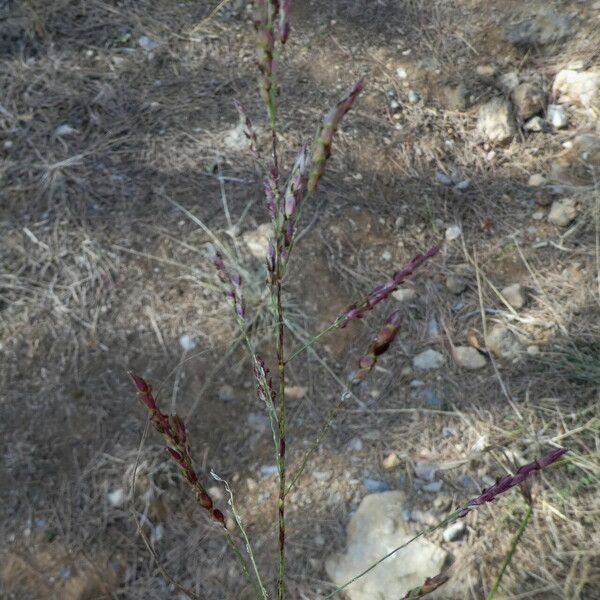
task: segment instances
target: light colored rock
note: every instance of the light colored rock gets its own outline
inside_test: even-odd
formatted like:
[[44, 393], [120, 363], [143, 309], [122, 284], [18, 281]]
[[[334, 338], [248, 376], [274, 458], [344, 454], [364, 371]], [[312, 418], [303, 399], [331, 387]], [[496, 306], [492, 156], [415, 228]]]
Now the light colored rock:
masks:
[[420, 95], [416, 92], [413, 90], [409, 90], [408, 97], [408, 101], [413, 104], [414, 104], [418, 103], [420, 99]]
[[184, 352], [188, 352], [192, 350], [196, 347], [196, 342], [192, 339], [190, 335], [186, 334], [180, 336], [179, 341], [181, 347]]
[[286, 397], [289, 397], [293, 399], [302, 399], [306, 395], [308, 388], [305, 386], [286, 386]]
[[492, 65], [486, 64], [482, 64], [484, 65], [478, 65], [476, 68], [476, 74], [482, 77], [492, 77], [495, 75], [496, 71], [495, 67]]
[[156, 40], [144, 35], [139, 38], [137, 42], [140, 48], [146, 51], [150, 51], [154, 50], [160, 46], [160, 43]]
[[509, 93], [519, 85], [519, 77], [517, 71], [513, 71], [502, 74], [499, 79], [499, 83], [505, 92]]
[[[367, 495], [351, 519], [347, 531], [347, 548], [345, 553], [332, 555], [326, 560], [325, 568], [328, 575], [337, 586], [342, 585], [392, 549], [406, 542], [413, 535], [403, 519], [405, 495], [398, 491]], [[400, 550], [372, 571], [361, 578], [347, 588], [346, 594], [350, 600], [396, 600], [414, 587], [422, 585], [423, 581], [433, 573], [439, 573], [446, 558], [446, 552], [430, 542], [421, 538]]]
[[536, 356], [540, 354], [540, 350], [539, 346], [535, 345], [529, 345], [526, 350], [528, 354], [532, 356]]
[[238, 125], [225, 133], [223, 139], [223, 143], [232, 150], [245, 151], [249, 149], [252, 143], [245, 133], [245, 125], [241, 120]]
[[362, 451], [363, 447], [363, 443], [362, 439], [358, 437], [353, 437], [348, 443], [348, 449], [353, 452], [358, 452]]
[[423, 370], [428, 370], [439, 369], [444, 365], [445, 361], [443, 354], [432, 349], [428, 349], [414, 357], [413, 361], [413, 365], [416, 369]]
[[395, 452], [391, 452], [391, 453], [387, 455], [384, 459], [382, 463], [383, 468], [387, 470], [391, 470], [396, 468], [401, 464], [401, 460]]
[[234, 391], [232, 386], [228, 384], [223, 384], [219, 389], [218, 396], [220, 401], [232, 401], [234, 398]]
[[436, 176], [436, 181], [441, 184], [448, 187], [453, 185], [453, 181], [451, 177], [441, 171], [436, 171], [435, 178]]
[[455, 111], [464, 111], [468, 105], [468, 92], [465, 84], [461, 82], [457, 85], [447, 85], [442, 88], [440, 96], [440, 102], [446, 110]]
[[125, 503], [126, 497], [124, 490], [122, 488], [118, 488], [107, 494], [108, 500], [112, 507], [118, 508], [122, 507]]
[[458, 346], [454, 348], [452, 353], [455, 363], [462, 368], [469, 370], [477, 370], [486, 366], [487, 362], [484, 356], [472, 346]]
[[559, 227], [564, 227], [570, 224], [575, 218], [577, 214], [577, 209], [575, 201], [572, 199], [567, 198], [565, 199], [555, 200], [552, 204], [548, 217], [548, 222]]
[[560, 103], [577, 104], [587, 108], [600, 107], [600, 71], [586, 71], [580, 72], [573, 70], [562, 70], [556, 76], [554, 81], [552, 90], [554, 96], [558, 98]]
[[449, 291], [453, 294], [458, 295], [465, 291], [467, 287], [465, 280], [457, 275], [451, 274], [446, 279], [446, 286]]
[[535, 116], [528, 121], [524, 124], [524, 128], [526, 131], [537, 132], [542, 132], [545, 128], [545, 122], [543, 118], [539, 116]]
[[456, 541], [463, 537], [466, 530], [466, 525], [464, 520], [458, 520], [444, 529], [443, 536], [444, 541], [449, 542]]
[[252, 255], [256, 258], [260, 259], [264, 259], [266, 255], [266, 250], [268, 242], [272, 236], [272, 223], [265, 223], [262, 224], [254, 230], [245, 232], [242, 236], [243, 241]]
[[414, 472], [417, 477], [425, 481], [430, 482], [434, 481], [438, 470], [438, 465], [430, 463], [418, 462], [414, 466]]
[[55, 131], [55, 135], [58, 137], [64, 137], [72, 135], [79, 132], [76, 128], [74, 128], [68, 124], [63, 124], [59, 126], [58, 126]]
[[399, 302], [404, 303], [408, 303], [413, 302], [416, 298], [416, 292], [414, 288], [410, 287], [402, 287], [392, 293], [392, 297]]
[[445, 239], [448, 241], [452, 241], [458, 238], [462, 235], [462, 228], [458, 225], [452, 225], [446, 229], [445, 235]]
[[546, 118], [547, 122], [551, 124], [554, 128], [559, 129], [565, 128], [568, 123], [568, 116], [567, 111], [565, 106], [560, 104], [549, 104], [547, 108]]
[[477, 124], [477, 128], [479, 135], [489, 142], [500, 143], [506, 142], [513, 138], [517, 130], [516, 126], [509, 102], [502, 98], [494, 98], [480, 108]]
[[509, 27], [506, 33], [506, 39], [515, 45], [530, 48], [552, 44], [563, 41], [573, 34], [573, 30], [571, 26], [571, 19], [566, 15], [560, 14], [553, 10], [546, 9]]
[[525, 297], [523, 289], [521, 285], [517, 283], [505, 287], [501, 291], [502, 295], [513, 308], [518, 309], [522, 308], [525, 303]]
[[577, 185], [589, 185], [593, 184], [600, 168], [600, 136], [591, 134], [579, 134], [572, 141], [571, 146], [561, 153], [554, 161], [551, 170], [551, 179], [561, 182]]
[[516, 86], [512, 91], [511, 97], [516, 109], [517, 115], [524, 121], [543, 111], [546, 104], [546, 96], [542, 87], [532, 82], [525, 82]]
[[531, 187], [538, 187], [543, 186], [546, 182], [546, 178], [541, 174], [533, 174], [529, 177], [528, 184]]
[[488, 350], [498, 357], [513, 361], [517, 361], [521, 353], [521, 345], [516, 335], [507, 327], [501, 324], [495, 324], [488, 334], [486, 341], [486, 345]]

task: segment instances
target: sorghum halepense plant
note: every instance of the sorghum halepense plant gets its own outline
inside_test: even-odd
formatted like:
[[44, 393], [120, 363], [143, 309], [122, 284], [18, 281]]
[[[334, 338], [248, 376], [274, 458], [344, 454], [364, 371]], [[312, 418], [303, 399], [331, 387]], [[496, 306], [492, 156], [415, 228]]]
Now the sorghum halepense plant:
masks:
[[[315, 193], [326, 171], [336, 133], [345, 115], [350, 111], [367, 83], [361, 78], [343, 99], [325, 115], [311, 150], [302, 144], [287, 179], [281, 171], [279, 153], [277, 59], [290, 34], [290, 0], [257, 0], [255, 4], [254, 25], [256, 30], [259, 91], [267, 110], [270, 134], [269, 152], [263, 154], [251, 119], [242, 105], [236, 102], [252, 154], [264, 171], [263, 186], [266, 210], [272, 222], [272, 235], [265, 252], [267, 278], [275, 321], [276, 384], [265, 359], [256, 353], [246, 327], [246, 312], [241, 278], [214, 247], [209, 247], [209, 254], [218, 274], [251, 358], [258, 399], [264, 404], [271, 424], [279, 485], [277, 502], [278, 560], [275, 592], [277, 600], [284, 600], [285, 593], [286, 499], [326, 433], [337, 411], [358, 386], [370, 375], [377, 360], [391, 345], [401, 325], [400, 312], [394, 312], [388, 317], [359, 361], [338, 401], [324, 420], [321, 430], [314, 443], [304, 455], [296, 472], [289, 476], [286, 454], [286, 365], [325, 335], [344, 327], [351, 321], [362, 318], [390, 296], [414, 272], [441, 250], [441, 244], [435, 244], [391, 275], [388, 281], [375, 287], [357, 302], [350, 305], [332, 320], [331, 324], [295, 351], [288, 352], [286, 345], [283, 288], [295, 244], [302, 209]], [[258, 570], [248, 538], [230, 497], [230, 505], [238, 530], [235, 534], [227, 530], [224, 513], [216, 508], [193, 464], [185, 425], [179, 416], [162, 414], [148, 383], [140, 376], [131, 374], [141, 400], [150, 413], [150, 422], [166, 442], [168, 455], [175, 461], [194, 492], [199, 505], [224, 534], [246, 577], [253, 584], [257, 599], [266, 600], [270, 596]], [[492, 501], [499, 495], [520, 484], [534, 472], [558, 460], [567, 450], [558, 449], [521, 468], [512, 476], [507, 476], [433, 527], [418, 533], [411, 541], [466, 515], [481, 505]], [[407, 593], [405, 598], [421, 598], [439, 587], [449, 578], [449, 571], [427, 578], [422, 586]], [[407, 544], [393, 550], [344, 585], [332, 591], [326, 598], [333, 597]]]

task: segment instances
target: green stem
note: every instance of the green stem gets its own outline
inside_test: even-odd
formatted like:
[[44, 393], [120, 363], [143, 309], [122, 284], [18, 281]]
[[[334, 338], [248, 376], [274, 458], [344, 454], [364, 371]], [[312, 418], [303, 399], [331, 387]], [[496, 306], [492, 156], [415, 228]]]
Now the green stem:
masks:
[[[276, 285], [276, 299], [278, 323], [277, 328], [277, 352], [279, 383], [278, 414], [279, 438], [278, 472], [279, 476], [278, 518], [279, 534], [279, 565], [277, 583], [277, 600], [283, 600], [285, 591], [285, 507], [286, 485], [286, 450], [285, 427], [285, 372], [284, 349], [284, 316], [282, 300], [282, 290], [281, 280], [278, 272], [278, 279]], [[281, 254], [277, 253], [280, 261]]]
[[291, 354], [291, 356], [286, 359], [285, 363], [287, 364], [297, 356], [310, 347], [327, 334], [339, 327], [339, 318], [336, 321], [320, 332], [315, 336], [309, 340]]
[[506, 570], [511, 562], [517, 547], [529, 522], [533, 509], [533, 504], [528, 503], [526, 511], [520, 526], [512, 541], [510, 548], [502, 564], [500, 571], [492, 588], [488, 595], [486, 596], [486, 600], [493, 600], [494, 597], [499, 588], [500, 582]]
[[286, 491], [286, 495], [290, 493], [298, 479], [299, 479], [305, 469], [308, 462], [314, 453], [318, 448], [322, 440], [327, 433], [332, 423], [334, 418], [345, 400], [351, 397], [351, 391], [345, 390], [332, 410], [331, 410], [322, 426], [321, 430], [315, 441], [305, 454], [303, 458], [300, 466], [291, 479]]

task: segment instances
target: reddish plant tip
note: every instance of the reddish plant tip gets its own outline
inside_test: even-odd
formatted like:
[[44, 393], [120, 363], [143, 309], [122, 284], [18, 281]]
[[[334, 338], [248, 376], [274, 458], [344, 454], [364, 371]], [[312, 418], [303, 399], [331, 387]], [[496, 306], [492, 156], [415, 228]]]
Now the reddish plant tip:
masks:
[[166, 450], [171, 456], [175, 461], [181, 464], [183, 461], [183, 457], [181, 453], [174, 449], [170, 447], [166, 447]]
[[142, 377], [135, 374], [129, 370], [129, 374], [133, 381], [138, 391], [142, 394], [149, 394], [151, 391], [151, 387], [147, 383]]
[[199, 492], [197, 498], [200, 505], [204, 508], [208, 510], [211, 510], [213, 506], [213, 502], [211, 497], [206, 492], [202, 491], [203, 492]]
[[218, 509], [214, 509], [213, 511], [212, 509], [212, 517], [218, 522], [224, 526], [225, 526], [225, 518], [222, 512]]

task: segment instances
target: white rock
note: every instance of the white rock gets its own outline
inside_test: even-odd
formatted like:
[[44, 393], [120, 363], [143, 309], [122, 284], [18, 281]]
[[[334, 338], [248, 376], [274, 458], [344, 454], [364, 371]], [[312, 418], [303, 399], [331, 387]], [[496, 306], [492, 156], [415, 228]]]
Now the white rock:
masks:
[[427, 370], [439, 369], [444, 365], [445, 361], [443, 354], [432, 349], [428, 349], [414, 357], [413, 361], [413, 365], [416, 369]]
[[451, 241], [458, 238], [462, 235], [462, 228], [458, 225], [452, 225], [446, 229], [445, 236], [446, 241]]
[[466, 529], [466, 525], [464, 520], [457, 520], [457, 521], [445, 528], [445, 529], [442, 535], [445, 542], [450, 542], [459, 540], [464, 534]]
[[487, 335], [486, 344], [488, 350], [498, 357], [513, 361], [517, 361], [521, 353], [521, 345], [515, 334], [505, 326], [501, 324], [496, 324]]
[[535, 356], [540, 354], [540, 350], [539, 346], [535, 345], [529, 345], [526, 350], [529, 355]]
[[228, 401], [232, 401], [234, 398], [234, 391], [232, 386], [228, 384], [223, 384], [219, 389], [218, 396], [219, 400], [227, 402]]
[[399, 302], [404, 303], [409, 303], [415, 300], [416, 296], [416, 292], [414, 288], [410, 287], [402, 287], [392, 293], [392, 297]]
[[486, 64], [482, 64], [484, 65], [478, 65], [476, 68], [476, 72], [479, 76], [484, 77], [492, 77], [495, 75], [496, 71], [495, 67], [492, 65]]
[[524, 128], [526, 131], [539, 132], [543, 131], [545, 127], [545, 123], [542, 117], [538, 116], [535, 116], [529, 120], [524, 124]]
[[528, 184], [529, 186], [534, 187], [538, 187], [543, 186], [546, 182], [546, 178], [541, 174], [533, 174], [529, 177]]
[[196, 342], [187, 334], [183, 334], [185, 335], [180, 336], [179, 341], [181, 347], [183, 351], [187, 352], [193, 350], [196, 346]]
[[521, 284], [516, 283], [505, 287], [501, 291], [502, 296], [504, 297], [513, 308], [519, 309], [523, 307], [525, 303], [525, 297], [523, 289]]
[[467, 287], [467, 285], [464, 279], [454, 274], [449, 274], [446, 279], [446, 286], [449, 291], [453, 294], [458, 295], [465, 291]]
[[512, 91], [511, 97], [516, 109], [518, 115], [522, 120], [526, 120], [530, 118], [544, 110], [546, 103], [546, 95], [542, 87], [532, 82], [525, 82], [516, 86]]
[[404, 68], [400, 67], [398, 69], [397, 67], [396, 73], [399, 79], [403, 80], [407, 79], [408, 75], [406, 70]]
[[156, 49], [160, 44], [159, 42], [147, 36], [141, 36], [137, 42], [139, 47], [146, 51], [150, 51]]
[[586, 108], [590, 108], [596, 106], [600, 106], [600, 72], [592, 71], [579, 72], [574, 70], [562, 70], [557, 74], [553, 84], [552, 90], [554, 95], [559, 98], [559, 102], [571, 104], [579, 104]]
[[59, 126], [58, 126], [55, 131], [55, 135], [59, 137], [64, 137], [78, 133], [78, 130], [74, 128], [68, 124], [63, 124]]
[[261, 259], [265, 259], [267, 245], [272, 236], [272, 232], [273, 228], [271, 222], [262, 224], [254, 230], [245, 232], [242, 236], [243, 241], [252, 255], [256, 258]]
[[408, 101], [413, 104], [415, 104], [419, 102], [420, 98], [419, 94], [413, 90], [409, 90], [408, 97]]
[[548, 218], [548, 222], [560, 227], [564, 227], [570, 224], [577, 215], [577, 210], [575, 200], [567, 198], [565, 199], [555, 200], [552, 204]]
[[500, 85], [506, 92], [510, 92], [514, 89], [519, 85], [519, 77], [517, 72], [513, 71], [504, 74], [500, 76], [499, 81]]
[[558, 104], [549, 104], [547, 108], [546, 120], [556, 129], [561, 129], [566, 127], [568, 123], [568, 115], [565, 106]]
[[387, 470], [391, 470], [396, 468], [401, 464], [401, 460], [395, 452], [392, 452], [386, 456], [382, 463], [383, 468]]
[[480, 136], [490, 142], [501, 143], [509, 141], [516, 134], [517, 128], [512, 113], [510, 103], [502, 98], [494, 98], [480, 108], [477, 125], [477, 129]]
[[[403, 519], [404, 505], [404, 494], [398, 490], [368, 495], [364, 498], [355, 514], [351, 518], [347, 531], [347, 548], [345, 553], [335, 554], [328, 558], [325, 565], [326, 573], [337, 586], [342, 585], [392, 549], [406, 542], [413, 534]], [[422, 585], [423, 581], [433, 573], [439, 573], [446, 558], [446, 552], [427, 540], [421, 538], [400, 550], [373, 570], [349, 586], [345, 591], [350, 600], [397, 600], [414, 587]]]
[[109, 503], [116, 508], [122, 507], [124, 505], [126, 498], [125, 492], [122, 488], [118, 488], [111, 492], [107, 495]]
[[452, 353], [455, 363], [462, 368], [469, 370], [476, 370], [486, 366], [487, 362], [484, 356], [472, 346], [459, 346], [454, 348]]

